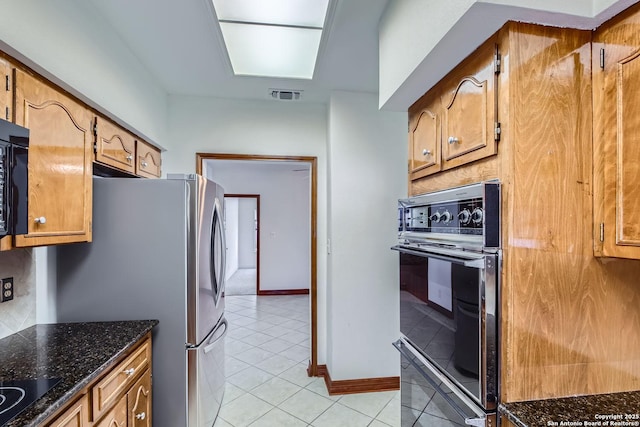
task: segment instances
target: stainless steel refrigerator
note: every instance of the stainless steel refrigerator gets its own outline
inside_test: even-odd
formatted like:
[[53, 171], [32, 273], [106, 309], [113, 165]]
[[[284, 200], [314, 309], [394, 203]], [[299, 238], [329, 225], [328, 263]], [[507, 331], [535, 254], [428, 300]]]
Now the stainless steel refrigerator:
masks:
[[[224, 338], [227, 328], [224, 312], [225, 243], [223, 217], [223, 190], [221, 186], [198, 175], [171, 175], [166, 179], [93, 178], [93, 242], [57, 247], [57, 316], [59, 322], [158, 319], [160, 324], [153, 331], [152, 377], [153, 423], [155, 427], [211, 427], [218, 413], [224, 392]], [[96, 336], [96, 342], [109, 338]]]

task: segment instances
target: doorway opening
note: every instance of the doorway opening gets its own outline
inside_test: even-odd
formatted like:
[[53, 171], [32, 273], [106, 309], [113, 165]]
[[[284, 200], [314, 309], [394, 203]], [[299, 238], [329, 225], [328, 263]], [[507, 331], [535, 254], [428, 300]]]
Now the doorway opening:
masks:
[[226, 269], [225, 276], [226, 282], [225, 295], [260, 295], [259, 281], [260, 273], [259, 263], [260, 255], [259, 221], [260, 215], [260, 194], [225, 194], [224, 198], [226, 245]]
[[[317, 344], [318, 340], [317, 323], [317, 169], [317, 158], [309, 156], [279, 156], [203, 153], [196, 153], [196, 172], [207, 177], [211, 163], [217, 161], [224, 161], [239, 165], [248, 163], [257, 167], [264, 164], [284, 164], [291, 166], [292, 172], [300, 172], [305, 169], [308, 175], [306, 176], [309, 194], [306, 232], [308, 237], [305, 251], [308, 255], [309, 268], [307, 273], [308, 285], [307, 289], [294, 289], [286, 290], [285, 294], [294, 294], [309, 293], [311, 334], [310, 339], [310, 358], [307, 373], [311, 376], [318, 376]], [[273, 291], [260, 289], [259, 295], [281, 295], [282, 291]], [[268, 233], [268, 238], [277, 237], [277, 231]], [[284, 219], [298, 218], [295, 216], [290, 216]], [[242, 191], [233, 191], [235, 195]], [[287, 269], [296, 265], [290, 264]]]

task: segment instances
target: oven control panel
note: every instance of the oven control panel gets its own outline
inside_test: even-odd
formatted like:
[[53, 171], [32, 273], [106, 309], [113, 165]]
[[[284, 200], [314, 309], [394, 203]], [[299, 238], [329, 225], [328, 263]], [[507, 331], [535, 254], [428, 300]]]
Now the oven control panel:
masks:
[[474, 234], [478, 235], [482, 234], [484, 219], [484, 215], [483, 202], [481, 198], [477, 198], [458, 201], [435, 203], [427, 205], [415, 206], [404, 208], [404, 216], [405, 226], [407, 231], [460, 234]]

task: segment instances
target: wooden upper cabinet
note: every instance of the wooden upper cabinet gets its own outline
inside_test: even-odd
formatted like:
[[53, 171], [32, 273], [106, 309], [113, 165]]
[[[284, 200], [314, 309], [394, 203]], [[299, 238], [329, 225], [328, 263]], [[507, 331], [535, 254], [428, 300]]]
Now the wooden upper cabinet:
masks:
[[161, 151], [139, 139], [137, 142], [136, 170], [136, 174], [143, 177], [154, 178], [159, 178], [161, 175]]
[[13, 118], [12, 110], [13, 96], [13, 86], [11, 80], [12, 79], [11, 66], [5, 59], [1, 58], [0, 59], [0, 118], [11, 122]]
[[96, 131], [95, 161], [134, 174], [135, 172], [135, 155], [136, 141], [133, 135], [111, 122], [100, 117], [96, 117], [95, 121]]
[[595, 32], [592, 52], [594, 124], [594, 218], [595, 254], [599, 256], [640, 259], [640, 180], [640, 7], [635, 6], [601, 27]]
[[409, 165], [410, 179], [413, 180], [432, 174], [441, 170], [441, 130], [442, 112], [440, 104], [439, 94], [430, 92], [421, 99], [409, 109]]
[[29, 223], [28, 234], [15, 237], [15, 245], [19, 247], [91, 241], [92, 195], [92, 146], [93, 140], [92, 125], [93, 117], [88, 110], [77, 102], [46, 83], [20, 70], [15, 70], [15, 123], [30, 129], [29, 164], [28, 217]]
[[441, 82], [444, 91], [442, 98], [443, 113], [442, 132], [442, 170], [450, 169], [497, 153], [497, 143], [499, 136], [497, 114], [497, 97], [496, 84], [498, 69], [496, 59], [497, 52], [496, 43], [496, 38], [492, 37], [457, 67]]

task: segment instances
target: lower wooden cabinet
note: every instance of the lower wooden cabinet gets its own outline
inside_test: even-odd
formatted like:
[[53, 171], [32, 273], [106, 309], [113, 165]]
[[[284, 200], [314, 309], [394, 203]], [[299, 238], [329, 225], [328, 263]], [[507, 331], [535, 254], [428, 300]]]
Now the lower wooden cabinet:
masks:
[[95, 427], [127, 427], [127, 396], [121, 398], [114, 408], [105, 415], [102, 420], [95, 424]]
[[89, 399], [88, 394], [84, 394], [80, 399], [73, 404], [64, 412], [45, 426], [49, 427], [85, 427], [89, 426]]
[[152, 426], [151, 417], [151, 377], [150, 372], [148, 369], [143, 375], [129, 391], [127, 394], [128, 416], [128, 427], [148, 427]]
[[151, 412], [152, 407], [151, 378], [151, 339], [149, 335], [141, 343], [121, 359], [117, 361], [98, 378], [92, 382], [80, 392], [81, 396], [70, 405], [54, 415], [42, 425], [48, 427], [152, 427]]

